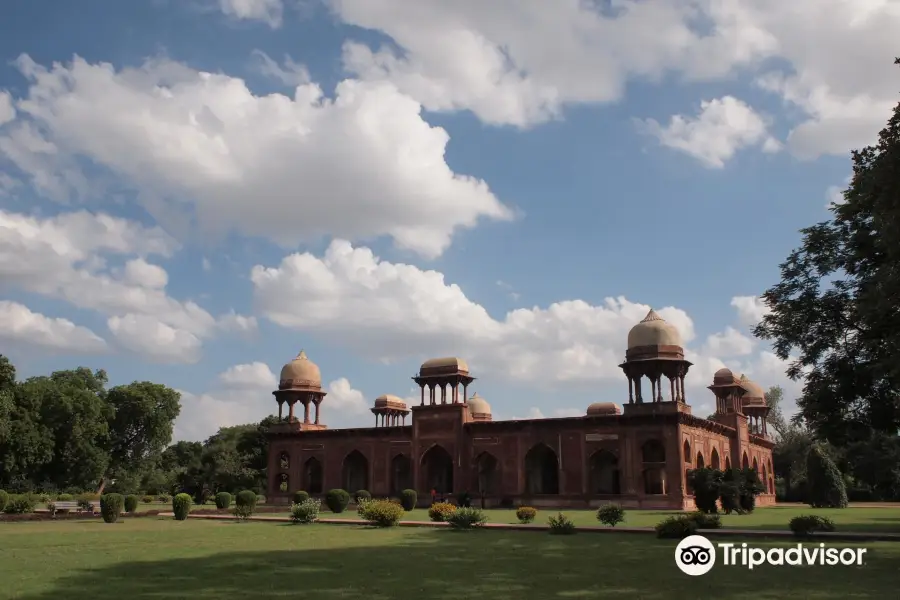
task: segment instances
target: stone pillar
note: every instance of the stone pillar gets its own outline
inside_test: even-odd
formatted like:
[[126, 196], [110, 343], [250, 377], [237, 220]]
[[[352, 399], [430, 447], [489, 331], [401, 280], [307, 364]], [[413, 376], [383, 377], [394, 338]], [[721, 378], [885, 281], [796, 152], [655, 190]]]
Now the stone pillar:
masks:
[[315, 424], [318, 425], [320, 424], [320, 408], [321, 398], [314, 400], [315, 408]]
[[307, 400], [303, 402], [304, 410], [304, 423], [310, 423], [309, 401]]
[[288, 418], [289, 422], [293, 423], [294, 421], [294, 408], [296, 401], [296, 399], [292, 398], [288, 400], [289, 408], [289, 416]]
[[278, 400], [278, 418], [279, 422], [283, 420], [283, 406], [284, 402], [282, 400]]
[[642, 394], [642, 383], [641, 381], [642, 377], [643, 376], [639, 375], [634, 378], [635, 392], [636, 403], [643, 403]]
[[664, 399], [662, 393], [661, 389], [662, 379], [662, 375], [660, 374], [661, 375], [657, 375], [657, 399], [655, 399], [659, 402], [663, 402]]
[[420, 405], [423, 406], [425, 405], [425, 385], [421, 383], [420, 387], [421, 399]]
[[634, 383], [632, 378], [629, 374], [627, 377], [628, 379], [629, 403], [633, 403], [634, 402], [633, 391]]
[[684, 383], [685, 375], [683, 374], [679, 376], [680, 387], [681, 389], [681, 401], [685, 403], [686, 403], [686, 396], [684, 390]]
[[670, 385], [670, 398], [672, 402], [676, 402], [677, 401], [677, 397], [675, 389], [675, 379], [671, 377], [669, 377]]

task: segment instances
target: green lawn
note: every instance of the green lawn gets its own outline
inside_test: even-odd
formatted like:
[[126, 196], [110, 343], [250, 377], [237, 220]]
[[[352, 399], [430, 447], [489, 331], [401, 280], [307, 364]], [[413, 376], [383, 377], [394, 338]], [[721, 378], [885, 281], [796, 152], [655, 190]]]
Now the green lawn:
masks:
[[[891, 533], [900, 533], [900, 505], [890, 508], [813, 509], [808, 507], [777, 507], [759, 508], [749, 515], [722, 515], [723, 528], [777, 530], [787, 530], [790, 519], [800, 514], [815, 514], [829, 517], [835, 522], [837, 531], [873, 531]], [[676, 514], [684, 514], [669, 511], [626, 510], [626, 521], [620, 526], [643, 527], [652, 527], [667, 517]], [[596, 511], [578, 510], [562, 510], [578, 526], [597, 526], [601, 525], [596, 519]], [[484, 511], [491, 523], [518, 523], [514, 510], [490, 509]], [[407, 513], [402, 519], [412, 521], [429, 521], [427, 509], [416, 509]], [[323, 518], [342, 518], [353, 519], [358, 518], [356, 511], [351, 507], [345, 513], [335, 514], [326, 511], [319, 514]], [[539, 510], [535, 523], [546, 524], [548, 517], [559, 512], [554, 510]]]
[[405, 528], [385, 530], [348, 526], [221, 522], [143, 518], [108, 524], [100, 522], [37, 522], [0, 525], [0, 598], [21, 598], [27, 600], [94, 600], [101, 598], [205, 599], [299, 597], [312, 599], [357, 598], [368, 600], [433, 599], [547, 600], [553, 598], [763, 598], [882, 598], [895, 597], [900, 543], [868, 543], [867, 563], [861, 567], [761, 567], [749, 572], [746, 568], [717, 566], [707, 575], [693, 579], [677, 571], [673, 557], [675, 542], [627, 534], [556, 536], [540, 533], [492, 531], [461, 532]]

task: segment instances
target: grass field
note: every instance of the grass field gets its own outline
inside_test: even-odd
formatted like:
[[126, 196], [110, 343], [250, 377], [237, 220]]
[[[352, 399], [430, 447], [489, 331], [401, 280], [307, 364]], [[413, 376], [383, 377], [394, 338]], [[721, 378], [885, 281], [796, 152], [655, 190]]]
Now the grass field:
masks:
[[[346, 526], [221, 522], [143, 518], [108, 524], [100, 522], [43, 522], [0, 525], [0, 597], [33, 600], [95, 600], [101, 598], [207, 599], [300, 597], [309, 599], [358, 598], [367, 600], [432, 599], [546, 600], [552, 598], [764, 598], [895, 598], [900, 543], [869, 543], [864, 567], [761, 567], [749, 572], [746, 568], [717, 566], [707, 575], [693, 579], [677, 571], [673, 557], [675, 542], [627, 534], [556, 536], [540, 533], [497, 531], [459, 532], [411, 528], [385, 530]], [[761, 545], [784, 546], [786, 542], [752, 542]]]
[[[832, 518], [838, 531], [900, 533], [900, 505], [888, 508], [813, 509], [809, 507], [775, 507], [759, 508], [749, 515], [721, 515], [723, 528], [787, 531], [790, 518], [803, 514], [815, 514]], [[620, 526], [641, 527], [652, 527], [669, 516], [683, 513], [667, 511], [626, 510], [626, 520]], [[596, 511], [578, 510], [561, 510], [578, 526], [601, 526], [596, 519]], [[514, 510], [489, 509], [484, 511], [491, 523], [518, 523]], [[427, 509], [416, 509], [406, 513], [403, 519], [410, 521], [429, 521]], [[358, 518], [356, 511], [351, 508], [344, 513], [336, 514], [325, 511], [320, 514], [320, 518], [340, 518], [353, 519]], [[546, 524], [549, 516], [557, 514], [558, 510], [539, 510], [535, 523]]]

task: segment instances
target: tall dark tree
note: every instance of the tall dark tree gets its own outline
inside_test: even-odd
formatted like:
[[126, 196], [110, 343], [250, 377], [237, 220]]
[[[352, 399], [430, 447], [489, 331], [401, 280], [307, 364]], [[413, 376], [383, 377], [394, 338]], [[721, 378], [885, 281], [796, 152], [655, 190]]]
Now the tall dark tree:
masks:
[[779, 386], [772, 386], [765, 394], [765, 398], [769, 411], [766, 420], [776, 435], [780, 438], [784, 436], [789, 427], [784, 417], [782, 409], [783, 393], [783, 389]]
[[787, 373], [793, 379], [805, 378], [803, 393], [798, 402], [802, 415], [818, 436], [840, 445], [867, 438], [875, 431], [896, 435], [900, 425], [900, 247], [900, 108], [898, 104], [875, 145], [852, 152], [853, 176], [842, 203], [832, 206], [832, 219], [802, 230], [803, 242], [781, 266], [781, 281], [762, 296], [771, 311], [754, 330], [759, 338], [773, 341], [775, 352], [784, 361], [797, 354]]

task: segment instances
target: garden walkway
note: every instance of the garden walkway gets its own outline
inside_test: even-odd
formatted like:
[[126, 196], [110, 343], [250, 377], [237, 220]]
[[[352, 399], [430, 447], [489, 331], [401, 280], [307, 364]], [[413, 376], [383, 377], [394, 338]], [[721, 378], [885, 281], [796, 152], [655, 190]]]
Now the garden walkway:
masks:
[[[844, 541], [853, 542], [876, 541], [887, 541], [900, 542], [900, 533], [859, 532], [821, 532], [816, 534], [814, 539], [822, 541]], [[708, 537], [774, 538], [797, 539], [790, 530], [723, 529], [699, 530], [701, 534]], [[575, 530], [580, 533], [618, 533], [655, 534], [655, 529], [650, 527], [624, 527], [580, 526]], [[510, 524], [488, 523], [482, 527], [493, 530], [508, 530], [542, 532], [546, 533], [550, 529], [548, 525], [534, 524]], [[449, 524], [442, 522], [416, 521], [400, 521], [398, 525], [404, 527], [449, 528]], [[367, 521], [356, 519], [319, 519], [317, 523], [339, 525], [368, 525]], [[248, 519], [254, 521], [291, 523], [290, 517], [257, 515]], [[197, 519], [224, 520], [235, 520], [232, 515], [191, 514], [188, 518]], [[160, 513], [160, 516], [174, 516], [173, 513]]]

